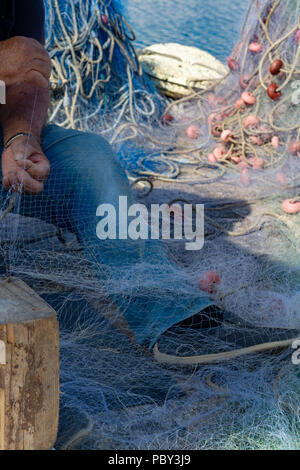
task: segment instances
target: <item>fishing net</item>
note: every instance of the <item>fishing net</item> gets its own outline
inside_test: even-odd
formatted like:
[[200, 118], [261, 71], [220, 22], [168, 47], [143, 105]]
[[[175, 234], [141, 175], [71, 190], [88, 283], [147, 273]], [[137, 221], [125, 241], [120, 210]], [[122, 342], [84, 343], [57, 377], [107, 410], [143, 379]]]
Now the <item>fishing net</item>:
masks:
[[[132, 43], [134, 35], [116, 3], [92, 0], [88, 2], [49, 0], [47, 4], [47, 47], [53, 61], [51, 122], [69, 129], [67, 134], [58, 132], [55, 149], [50, 145], [53, 126], [44, 133], [44, 150], [54, 161], [50, 189], [40, 196], [5, 195], [1, 220], [1, 248], [5, 273], [21, 277], [57, 310], [61, 328], [61, 414], [57, 449], [299, 449], [299, 367], [292, 362], [293, 349], [289, 345], [268, 351], [244, 350], [243, 334], [253, 338], [252, 345], [273, 340], [274, 329], [285, 329], [288, 338], [296, 338], [300, 329], [299, 298], [300, 265], [299, 260], [299, 126], [300, 108], [297, 95], [300, 75], [300, 0], [251, 1], [240, 40], [228, 61], [229, 71], [224, 79], [212, 82], [207, 90], [191, 87], [191, 96], [172, 102], [159, 96], [141, 70]], [[91, 187], [97, 187], [97, 169], [100, 165], [110, 185], [123, 188], [125, 179], [117, 165], [114, 172], [95, 159], [97, 147], [106, 145], [99, 134], [110, 142], [131, 183], [135, 199], [149, 207], [154, 203], [174, 204], [179, 218], [183, 203], [205, 204], [205, 244], [201, 251], [185, 250], [185, 240], [149, 241], [144, 248], [146, 255], [139, 260], [130, 241], [100, 245], [114, 253], [109, 266], [99, 258], [99, 242], [90, 234], [91, 221], [95, 232], [97, 220], [93, 211]], [[129, 311], [141, 312], [132, 300], [139, 298], [170, 310], [188, 305], [191, 299], [207, 298], [200, 280], [213, 269], [218, 279], [209, 290], [209, 295], [219, 307], [239, 317], [246, 326], [230, 323], [228, 337], [214, 337], [191, 325], [173, 328], [149, 351], [133, 340], [124, 320]], [[236, 342], [242, 351], [234, 357], [225, 356]], [[79, 130], [93, 133], [84, 146]], [[217, 360], [201, 360], [205, 354], [219, 354]], [[80, 196], [73, 205], [67, 201], [75, 193]], [[146, 327], [150, 330], [152, 326], [144, 316]], [[84, 168], [84, 177], [75, 171]], [[107, 158], [114, 158], [107, 147]]]

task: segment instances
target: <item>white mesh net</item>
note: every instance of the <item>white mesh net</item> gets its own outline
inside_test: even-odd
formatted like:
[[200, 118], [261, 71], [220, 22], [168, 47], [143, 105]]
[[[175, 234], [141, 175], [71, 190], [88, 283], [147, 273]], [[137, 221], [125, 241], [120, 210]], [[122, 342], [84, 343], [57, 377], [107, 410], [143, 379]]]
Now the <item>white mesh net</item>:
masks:
[[[3, 194], [1, 229], [1, 248], [4, 271], [25, 280], [58, 311], [61, 327], [61, 418], [57, 448], [140, 449], [299, 449], [299, 367], [292, 363], [292, 350], [288, 342], [284, 348], [256, 351], [255, 346], [278, 340], [283, 328], [287, 340], [297, 337], [300, 329], [299, 300], [299, 246], [300, 214], [291, 214], [299, 206], [299, 106], [296, 95], [300, 70], [299, 0], [282, 0], [251, 3], [240, 40], [228, 62], [231, 70], [222, 81], [212, 84], [208, 91], [192, 90], [190, 97], [170, 103], [157, 95], [140, 69], [131, 41], [133, 32], [110, 1], [47, 1], [48, 38], [47, 46], [54, 63], [51, 122], [69, 128], [67, 132], [54, 126], [47, 127], [43, 137], [43, 148], [53, 167], [48, 182], [41, 196], [13, 196], [14, 209], [8, 206], [11, 194]], [[147, 205], [173, 201], [205, 204], [205, 243], [202, 251], [186, 251], [182, 241], [146, 242], [143, 257], [137, 255], [138, 245], [129, 241], [100, 244], [95, 235], [97, 220], [95, 208], [109, 194], [111, 204], [118, 204], [117, 195], [127, 193], [126, 179], [109, 147], [98, 134], [109, 140], [133, 185], [135, 199]], [[217, 288], [210, 296], [218, 306], [247, 322], [246, 326], [227, 325], [226, 334], [207, 334], [207, 330], [191, 327], [174, 327], [160, 339], [153, 354], [140, 347], [129, 334], [124, 317], [130, 325], [135, 314], [139, 317], [138, 332], [160, 331], [160, 319], [154, 316], [162, 304], [171, 314], [176, 306], [184, 308], [194, 300], [207, 295], [199, 289], [199, 281], [211, 269], [220, 276]], [[200, 361], [204, 354], [220, 354], [217, 361]], [[244, 351], [227, 359], [226, 353], [237, 349]], [[151, 303], [152, 317], [142, 307]], [[99, 148], [104, 149], [106, 158], [99, 160]], [[93, 132], [93, 137], [80, 134], [78, 130]], [[278, 75], [269, 74], [270, 64]]]

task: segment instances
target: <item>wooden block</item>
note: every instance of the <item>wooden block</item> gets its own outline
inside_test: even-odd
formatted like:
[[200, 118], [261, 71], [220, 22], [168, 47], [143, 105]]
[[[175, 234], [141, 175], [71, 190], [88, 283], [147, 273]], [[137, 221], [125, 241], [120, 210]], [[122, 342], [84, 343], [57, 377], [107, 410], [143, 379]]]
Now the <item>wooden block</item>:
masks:
[[0, 450], [40, 450], [51, 449], [55, 443], [58, 425], [59, 403], [59, 331], [56, 312], [23, 282], [17, 279], [0, 281]]

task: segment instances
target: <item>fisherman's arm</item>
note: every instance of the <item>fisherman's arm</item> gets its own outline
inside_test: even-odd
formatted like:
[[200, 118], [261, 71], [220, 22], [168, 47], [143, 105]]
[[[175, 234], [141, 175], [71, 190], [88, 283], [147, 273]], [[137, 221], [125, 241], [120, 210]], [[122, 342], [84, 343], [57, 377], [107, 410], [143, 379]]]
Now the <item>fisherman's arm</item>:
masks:
[[2, 158], [2, 166], [3, 184], [6, 189], [22, 184], [23, 191], [35, 194], [43, 191], [43, 184], [49, 173], [49, 163], [43, 153], [39, 143], [42, 130], [47, 118], [49, 103], [49, 79], [51, 71], [51, 62], [45, 49], [36, 40], [20, 37], [16, 37], [0, 43], [0, 63], [5, 64], [5, 67], [0, 66], [0, 79], [6, 84], [6, 104], [1, 105], [0, 112], [0, 121], [3, 133], [3, 142], [5, 143], [14, 136], [20, 133], [31, 133], [34, 137], [25, 136], [16, 138], [8, 148], [3, 151]]
[[14, 27], [11, 33], [11, 38], [0, 43], [0, 80], [4, 81], [6, 86], [6, 104], [0, 106], [0, 122], [3, 132], [3, 142], [5, 143], [14, 136], [20, 133], [30, 133], [33, 137], [27, 136], [17, 137], [8, 148], [3, 151], [2, 160], [3, 185], [8, 189], [22, 182], [22, 190], [29, 193], [40, 193], [43, 189], [43, 184], [49, 173], [50, 168], [49, 163], [42, 151], [40, 144], [40, 139], [43, 127], [46, 122], [49, 105], [49, 80], [51, 72], [51, 61], [44, 46], [45, 38], [45, 16], [43, 0], [15, 0], [16, 14]]
[[[0, 114], [0, 118], [3, 131], [3, 143], [8, 142], [13, 136], [17, 136], [6, 149], [3, 150], [2, 157], [2, 165], [3, 185], [7, 190], [13, 187], [24, 192], [32, 194], [38, 194], [43, 190], [44, 182], [46, 181], [50, 171], [50, 166], [48, 161], [42, 150], [40, 143], [41, 132], [46, 119], [48, 104], [48, 93], [38, 90], [26, 84], [21, 84], [8, 91], [7, 96], [7, 105], [3, 105]], [[18, 135], [21, 133], [28, 133], [28, 135]], [[2, 111], [4, 107], [6, 111]]]

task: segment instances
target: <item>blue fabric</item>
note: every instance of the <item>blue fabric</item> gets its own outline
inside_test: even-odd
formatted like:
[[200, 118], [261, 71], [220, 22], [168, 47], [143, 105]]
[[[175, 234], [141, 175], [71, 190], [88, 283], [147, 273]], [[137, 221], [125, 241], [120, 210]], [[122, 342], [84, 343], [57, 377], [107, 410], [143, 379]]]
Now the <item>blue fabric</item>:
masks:
[[[170, 262], [160, 241], [107, 240], [103, 241], [96, 236], [96, 227], [100, 219], [96, 215], [97, 206], [107, 202], [117, 208], [119, 204], [119, 196], [128, 196], [128, 205], [133, 202], [127, 178], [108, 142], [98, 135], [82, 133], [74, 130], [66, 130], [53, 124], [45, 128], [42, 138], [42, 147], [51, 165], [51, 172], [42, 194], [37, 196], [22, 196], [19, 210], [22, 215], [40, 218], [49, 223], [72, 230], [77, 236], [99, 278], [113, 275], [117, 268], [138, 265], [143, 260], [160, 266], [158, 276], [171, 279]], [[113, 301], [117, 304], [135, 336], [138, 343], [152, 348], [160, 335], [173, 325], [197, 313], [212, 303], [208, 297], [195, 295], [194, 299], [182, 297], [174, 302], [175, 285], [170, 287], [169, 291], [158, 292], [150, 301], [142, 287], [143, 277], [140, 272], [141, 294], [134, 294], [134, 299], [129, 291], [127, 298], [112, 296]]]

